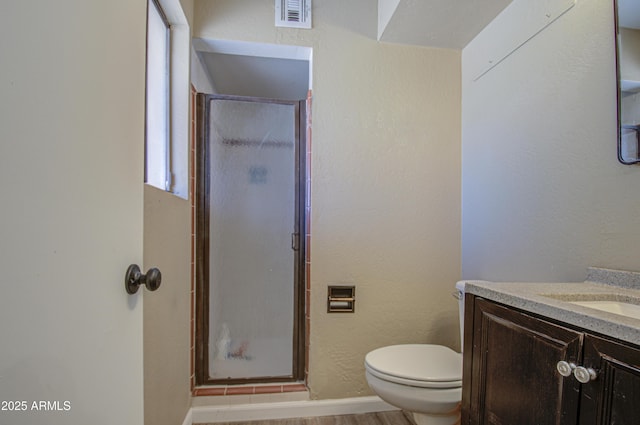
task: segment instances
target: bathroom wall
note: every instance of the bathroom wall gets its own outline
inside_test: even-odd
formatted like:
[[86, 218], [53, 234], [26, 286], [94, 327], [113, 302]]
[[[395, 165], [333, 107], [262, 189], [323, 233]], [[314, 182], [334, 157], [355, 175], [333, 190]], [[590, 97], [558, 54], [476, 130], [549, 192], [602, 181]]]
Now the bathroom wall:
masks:
[[170, 425], [182, 423], [190, 407], [190, 339], [191, 289], [190, 285], [191, 251], [191, 206], [189, 201], [145, 184], [144, 194], [144, 272], [154, 266], [162, 271], [162, 282], [160, 288], [155, 292], [144, 291], [144, 408], [145, 425]]
[[[583, 0], [475, 82], [471, 58], [484, 54], [476, 38], [462, 52], [462, 210], [462, 275], [470, 279], [546, 281], [578, 281], [584, 279], [586, 268], [592, 266], [637, 270], [640, 256], [640, 198], [634, 192], [640, 181], [640, 167], [619, 165], [616, 156], [616, 99], [613, 2], [609, 0]], [[498, 19], [485, 29], [499, 40], [514, 36], [505, 30], [509, 24]]]
[[[200, 37], [313, 47], [313, 113], [312, 168], [310, 349], [308, 385], [313, 399], [351, 397], [371, 394], [364, 377], [364, 356], [370, 349], [394, 343], [433, 342], [459, 348], [457, 301], [450, 295], [460, 275], [460, 52], [380, 43], [376, 41], [377, 9], [367, 0], [344, 1], [327, 0], [314, 4], [313, 30], [300, 30], [274, 27], [274, 2], [270, 0], [196, 0], [194, 10], [194, 37]], [[356, 284], [356, 309], [354, 314], [327, 314], [326, 309], [327, 285]]]
[[[161, 190], [145, 185], [144, 190], [144, 247], [143, 272], [154, 266], [162, 271], [162, 283], [159, 289], [152, 293], [144, 289], [144, 311], [143, 316], [144, 340], [144, 422], [148, 425], [173, 425], [182, 423], [191, 405], [190, 381], [191, 373], [191, 251], [191, 204], [189, 200]], [[190, 26], [193, 21], [193, 0], [180, 0], [179, 5]], [[187, 152], [189, 145], [188, 129], [175, 136], [173, 142], [183, 144]], [[178, 7], [174, 1], [161, 1], [166, 10], [179, 13]], [[180, 94], [182, 99], [188, 99], [189, 84], [181, 81], [179, 86], [188, 92]], [[189, 107], [188, 103], [174, 109], [183, 115]], [[188, 160], [178, 168], [189, 167]], [[191, 48], [186, 52], [181, 51], [182, 56], [190, 54]]]

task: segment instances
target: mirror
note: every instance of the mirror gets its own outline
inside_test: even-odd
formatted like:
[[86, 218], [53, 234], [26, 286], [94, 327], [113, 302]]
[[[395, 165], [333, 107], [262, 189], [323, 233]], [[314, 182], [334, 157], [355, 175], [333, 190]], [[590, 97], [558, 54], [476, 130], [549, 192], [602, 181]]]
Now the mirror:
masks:
[[616, 44], [617, 52], [616, 59], [618, 82], [618, 160], [624, 164], [635, 164], [640, 163], [640, 2], [636, 0], [614, 0], [614, 5], [616, 12]]

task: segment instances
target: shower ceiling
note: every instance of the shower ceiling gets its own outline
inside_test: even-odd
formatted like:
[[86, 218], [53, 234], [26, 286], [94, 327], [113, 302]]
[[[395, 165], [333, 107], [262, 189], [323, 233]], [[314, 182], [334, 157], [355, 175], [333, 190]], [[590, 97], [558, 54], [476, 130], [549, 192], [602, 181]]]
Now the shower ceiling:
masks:
[[303, 60], [287, 59], [207, 52], [200, 51], [199, 55], [211, 82], [219, 94], [293, 100], [306, 99], [309, 87], [309, 61]]

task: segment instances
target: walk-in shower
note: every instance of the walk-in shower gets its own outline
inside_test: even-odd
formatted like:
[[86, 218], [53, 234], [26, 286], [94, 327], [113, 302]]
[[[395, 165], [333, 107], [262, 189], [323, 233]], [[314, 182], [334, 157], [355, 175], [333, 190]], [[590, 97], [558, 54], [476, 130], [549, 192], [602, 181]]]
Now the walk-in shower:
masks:
[[198, 384], [221, 384], [300, 380], [304, 373], [304, 238], [299, 237], [304, 225], [304, 102], [199, 94], [198, 99], [198, 130], [196, 194], [196, 279], [197, 283], [196, 370]]

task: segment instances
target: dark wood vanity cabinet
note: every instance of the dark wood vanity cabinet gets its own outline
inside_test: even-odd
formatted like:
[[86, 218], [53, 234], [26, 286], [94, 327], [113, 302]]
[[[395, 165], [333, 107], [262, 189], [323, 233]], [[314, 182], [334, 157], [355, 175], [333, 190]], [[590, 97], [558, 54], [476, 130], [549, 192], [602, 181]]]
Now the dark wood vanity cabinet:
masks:
[[[581, 330], [498, 304], [469, 294], [465, 302], [464, 368], [463, 379], [462, 424], [467, 425], [597, 425], [623, 425], [640, 424], [640, 348], [589, 334]], [[593, 369], [596, 378], [586, 383], [581, 383], [572, 375], [564, 378], [556, 369], [558, 361]]]
[[592, 368], [597, 372], [596, 380], [581, 385], [580, 414], [580, 424], [617, 425], [640, 424], [640, 349], [626, 344], [586, 334], [585, 338], [582, 364]]

